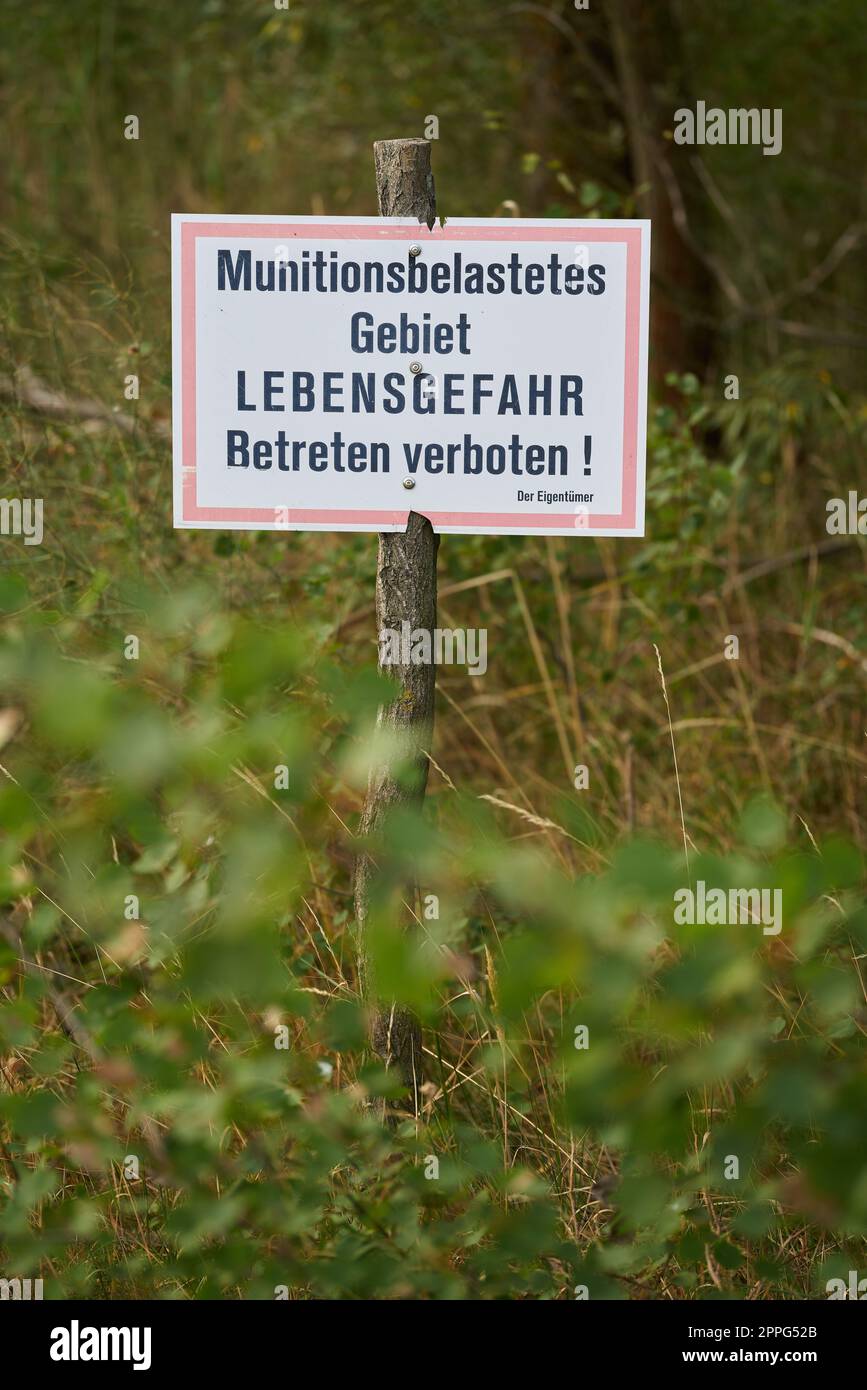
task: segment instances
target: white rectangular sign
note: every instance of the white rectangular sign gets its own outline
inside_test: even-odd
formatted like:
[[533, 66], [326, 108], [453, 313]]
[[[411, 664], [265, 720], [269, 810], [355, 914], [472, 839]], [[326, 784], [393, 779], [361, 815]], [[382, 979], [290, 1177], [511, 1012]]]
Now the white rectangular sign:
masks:
[[410, 219], [173, 215], [174, 513], [176, 527], [402, 531], [411, 509], [428, 517], [439, 533], [643, 535], [650, 222], [645, 221], [452, 219], [430, 230]]

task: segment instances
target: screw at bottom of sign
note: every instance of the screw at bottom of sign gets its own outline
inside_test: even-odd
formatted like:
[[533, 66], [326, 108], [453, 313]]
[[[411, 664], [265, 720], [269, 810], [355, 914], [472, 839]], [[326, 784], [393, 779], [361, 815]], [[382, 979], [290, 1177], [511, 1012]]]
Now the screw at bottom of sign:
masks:
[[410, 489], [414, 488], [415, 484], [414, 480], [410, 478], [403, 479], [403, 487], [406, 489]]
[[414, 361], [410, 363], [410, 372], [414, 374], [418, 374], [422, 372], [422, 365], [419, 361]]

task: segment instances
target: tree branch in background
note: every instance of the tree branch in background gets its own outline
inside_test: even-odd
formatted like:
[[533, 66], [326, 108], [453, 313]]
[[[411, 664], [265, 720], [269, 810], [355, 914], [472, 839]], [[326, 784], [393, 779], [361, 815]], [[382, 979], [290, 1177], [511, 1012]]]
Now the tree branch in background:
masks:
[[167, 438], [171, 438], [171, 428], [167, 422], [138, 419], [94, 399], [68, 396], [51, 388], [36, 375], [28, 365], [16, 369], [13, 376], [0, 375], [0, 396], [16, 401], [19, 405], [36, 413], [62, 421], [91, 421], [112, 426], [130, 435], [143, 428]]

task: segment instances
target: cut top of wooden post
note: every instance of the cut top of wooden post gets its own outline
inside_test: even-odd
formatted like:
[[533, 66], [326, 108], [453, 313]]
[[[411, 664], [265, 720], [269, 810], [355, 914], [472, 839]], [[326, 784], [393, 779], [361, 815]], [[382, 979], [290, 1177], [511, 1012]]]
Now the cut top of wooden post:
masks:
[[436, 201], [429, 142], [421, 138], [409, 138], [378, 141], [374, 143], [374, 154], [379, 213], [383, 216], [415, 217], [432, 229], [436, 216]]

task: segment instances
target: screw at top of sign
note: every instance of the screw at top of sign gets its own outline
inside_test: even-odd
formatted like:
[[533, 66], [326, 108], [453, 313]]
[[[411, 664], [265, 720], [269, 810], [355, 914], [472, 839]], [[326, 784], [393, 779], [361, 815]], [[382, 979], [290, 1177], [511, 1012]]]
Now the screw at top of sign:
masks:
[[409, 247], [409, 254], [411, 257], [415, 257], [419, 256], [422, 252], [422, 248], [419, 244], [415, 244]]
[[423, 368], [421, 363], [417, 361], [410, 362], [410, 372], [414, 374], [418, 374], [422, 372]]
[[403, 485], [405, 489], [410, 489], [414, 488], [415, 484], [414, 480], [410, 478], [405, 478], [403, 481]]

